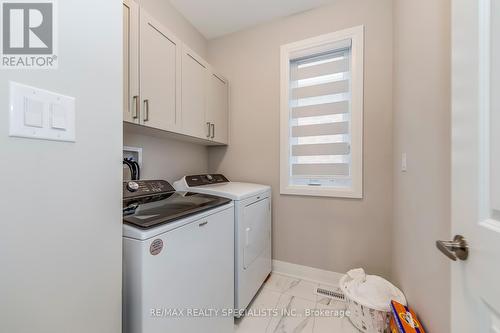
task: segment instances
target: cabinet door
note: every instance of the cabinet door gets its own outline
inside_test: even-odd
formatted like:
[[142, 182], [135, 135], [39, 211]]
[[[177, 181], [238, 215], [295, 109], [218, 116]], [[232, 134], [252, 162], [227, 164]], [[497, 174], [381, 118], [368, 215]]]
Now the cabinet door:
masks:
[[124, 112], [123, 117], [123, 121], [139, 123], [140, 104], [139, 89], [139, 6], [134, 1], [128, 0], [123, 1], [123, 52], [124, 56], [123, 61], [123, 80], [124, 84], [123, 91], [123, 108]]
[[207, 64], [193, 52], [185, 49], [182, 55], [182, 123], [183, 133], [192, 136], [205, 139], [209, 138], [208, 127], [205, 117], [206, 99], [206, 82]]
[[145, 11], [141, 9], [140, 50], [141, 57], [140, 64], [140, 77], [142, 104], [142, 123], [147, 126], [165, 130], [175, 131], [180, 123], [179, 118], [180, 107], [179, 103], [180, 91], [180, 67], [181, 43], [173, 34], [155, 20]]
[[228, 83], [223, 77], [215, 73], [211, 72], [208, 76], [207, 91], [208, 89], [207, 100], [207, 122], [213, 123], [211, 130], [210, 139], [216, 142], [226, 144], [228, 143]]

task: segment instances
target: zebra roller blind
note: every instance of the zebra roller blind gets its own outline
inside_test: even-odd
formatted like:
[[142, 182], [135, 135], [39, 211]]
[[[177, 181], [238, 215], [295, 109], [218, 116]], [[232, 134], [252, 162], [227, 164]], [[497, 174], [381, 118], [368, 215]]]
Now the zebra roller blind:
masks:
[[289, 119], [289, 183], [293, 185], [350, 187], [352, 182], [351, 175], [351, 40], [346, 40], [337, 44], [335, 48], [331, 50], [290, 60], [289, 105], [290, 114]]

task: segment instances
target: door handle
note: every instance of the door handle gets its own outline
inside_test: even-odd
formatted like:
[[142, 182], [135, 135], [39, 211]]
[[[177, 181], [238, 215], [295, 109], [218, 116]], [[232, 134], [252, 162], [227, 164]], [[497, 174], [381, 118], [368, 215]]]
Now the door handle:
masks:
[[213, 139], [215, 136], [215, 124], [212, 123], [211, 125], [212, 133], [211, 138]]
[[199, 223], [199, 227], [202, 227], [208, 224], [208, 221], [204, 221], [204, 222]]
[[440, 240], [436, 242], [436, 245], [439, 250], [450, 259], [454, 261], [458, 259], [463, 260], [467, 260], [469, 253], [469, 247], [467, 242], [465, 238], [460, 235], [456, 235], [453, 241], [442, 241]]
[[134, 112], [132, 116], [133, 119], [137, 119], [138, 118], [138, 114], [140, 107], [140, 103], [139, 96], [137, 95], [135, 96], [133, 96], [134, 108]]
[[210, 138], [211, 130], [211, 123], [209, 122], [205, 123], [207, 124], [207, 138]]
[[145, 99], [144, 102], [144, 122], [149, 121], [149, 99]]

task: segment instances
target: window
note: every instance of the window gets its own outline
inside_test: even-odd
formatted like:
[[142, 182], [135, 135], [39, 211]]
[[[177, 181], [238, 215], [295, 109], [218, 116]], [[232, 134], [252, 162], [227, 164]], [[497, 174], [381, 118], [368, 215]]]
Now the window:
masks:
[[353, 28], [281, 46], [281, 194], [362, 198], [362, 142], [363, 118], [363, 26]]

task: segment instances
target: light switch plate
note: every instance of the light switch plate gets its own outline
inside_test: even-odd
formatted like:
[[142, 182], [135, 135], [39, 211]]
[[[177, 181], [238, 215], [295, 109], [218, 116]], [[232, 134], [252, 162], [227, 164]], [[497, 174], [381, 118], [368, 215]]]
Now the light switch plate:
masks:
[[76, 126], [75, 121], [76, 117], [75, 102], [75, 98], [10, 81], [10, 85], [9, 136], [17, 137], [76, 142]]

